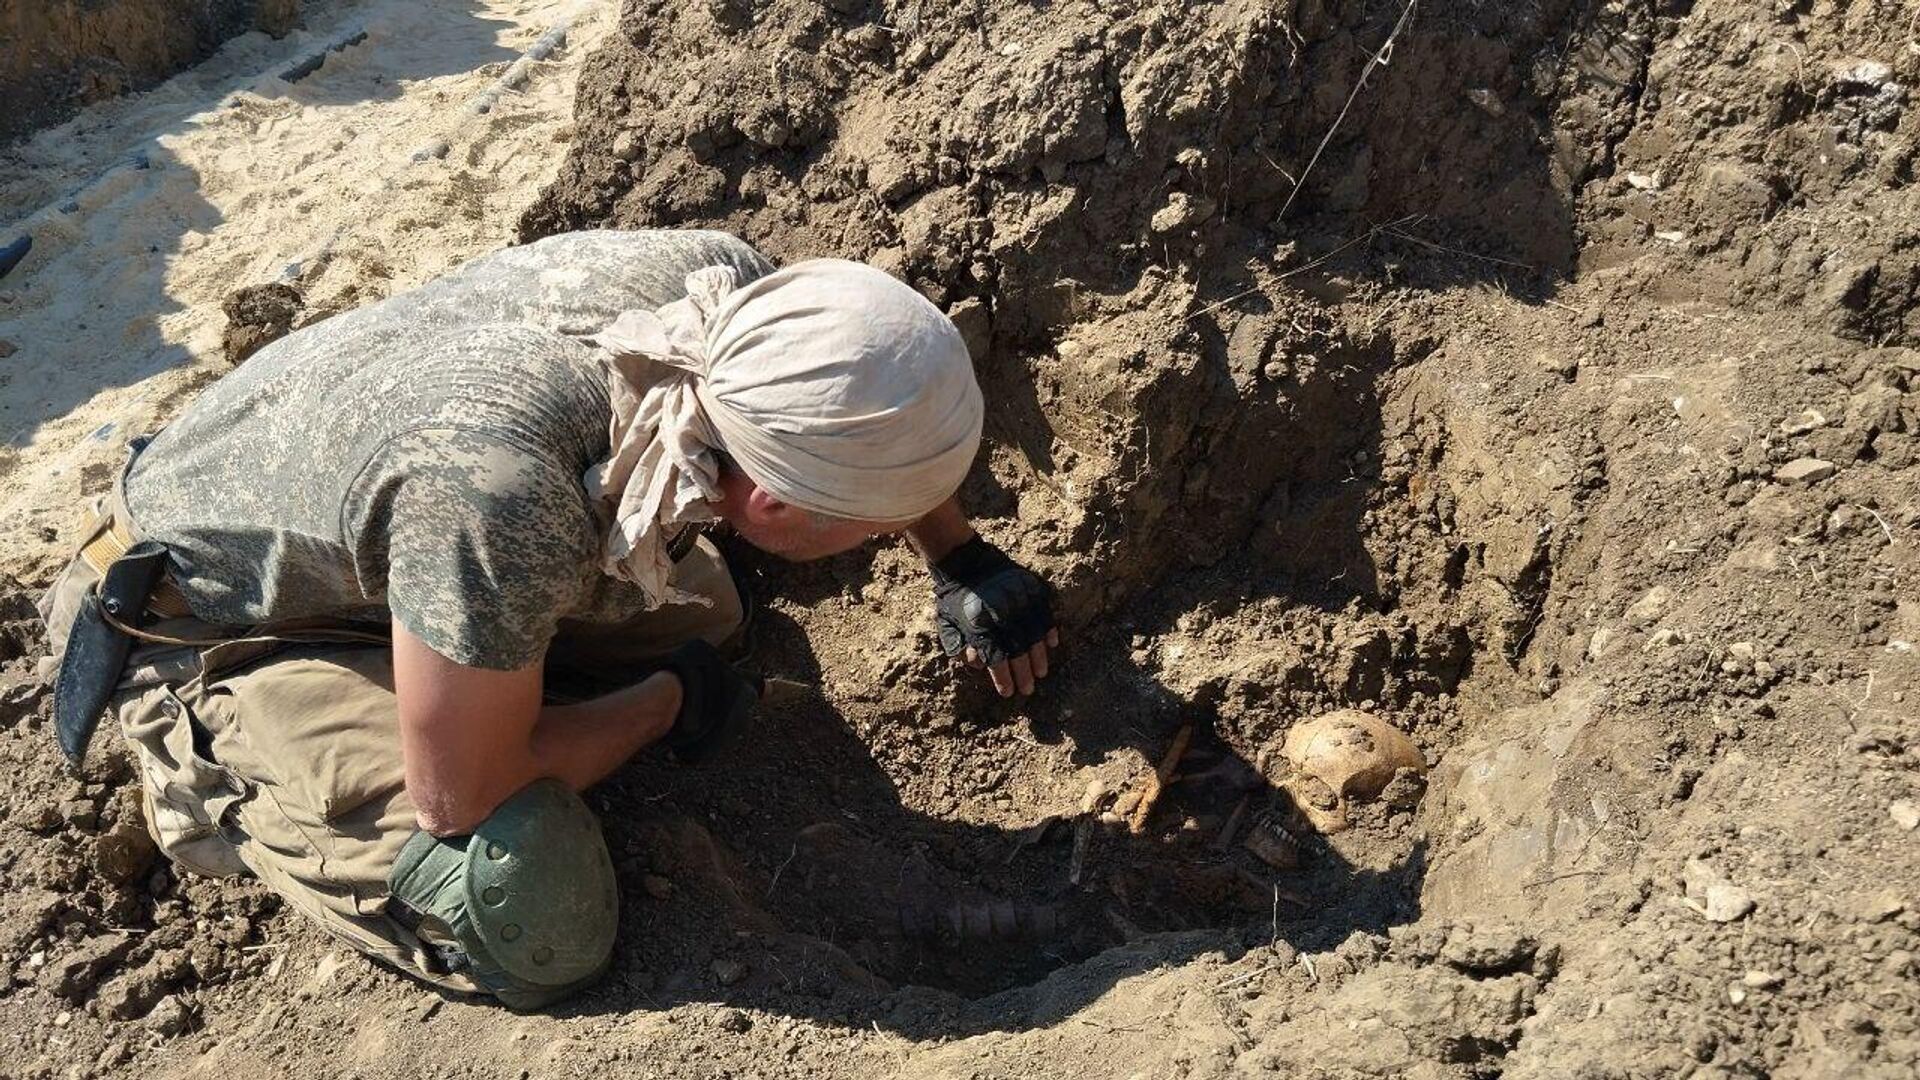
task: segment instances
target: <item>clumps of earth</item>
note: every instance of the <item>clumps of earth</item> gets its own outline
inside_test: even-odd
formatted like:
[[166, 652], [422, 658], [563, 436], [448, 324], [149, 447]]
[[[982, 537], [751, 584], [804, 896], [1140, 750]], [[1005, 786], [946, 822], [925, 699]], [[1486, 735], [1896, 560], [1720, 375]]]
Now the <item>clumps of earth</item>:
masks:
[[[779, 258], [842, 254], [892, 269], [944, 307], [967, 334], [989, 402], [988, 447], [962, 494], [984, 531], [1057, 584], [1067, 648], [1043, 695], [1007, 704], [936, 655], [925, 572], [902, 546], [795, 568], [734, 552], [766, 602], [756, 662], [821, 691], [770, 716], [735, 759], [695, 772], [645, 758], [594, 792], [624, 889], [623, 938], [608, 981], [555, 1015], [516, 1018], [436, 996], [332, 948], [249, 884], [114, 885], [99, 840], [136, 812], [107, 763], [68, 789], [34, 689], [14, 689], [5, 745], [23, 781], [0, 824], [0, 885], [53, 892], [61, 914], [4, 916], [14, 988], [0, 1003], [30, 1076], [54, 1076], [126, 1046], [122, 1065], [393, 1074], [392, 1061], [493, 1060], [530, 1075], [1097, 1075], [1902, 1077], [1920, 1067], [1917, 709], [1920, 391], [1911, 243], [1920, 53], [1891, 3], [1426, 5], [1362, 2], [1032, 5], [635, 0], [583, 76], [573, 148], [521, 231], [680, 225], [731, 228]], [[96, 987], [149, 969], [188, 1020], [167, 1036], [40, 982], [45, 967], [112, 952], [122, 930], [140, 940], [97, 964]], [[217, 975], [162, 964], [147, 941], [230, 950]], [[90, 826], [62, 816], [68, 801], [97, 807]]]
[[281, 281], [239, 289], [228, 295], [222, 306], [227, 322], [222, 341], [225, 359], [230, 365], [238, 366], [262, 348], [290, 332], [305, 310], [304, 296], [296, 286]]

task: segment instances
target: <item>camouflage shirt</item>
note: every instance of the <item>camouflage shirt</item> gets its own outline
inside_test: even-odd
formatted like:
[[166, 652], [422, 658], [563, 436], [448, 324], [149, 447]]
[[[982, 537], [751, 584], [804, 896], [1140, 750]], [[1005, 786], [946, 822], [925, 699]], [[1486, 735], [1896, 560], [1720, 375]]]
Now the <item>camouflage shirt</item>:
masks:
[[295, 332], [260, 351], [198, 399], [146, 447], [127, 478], [127, 505], [138, 529], [169, 547], [175, 575], [199, 618], [236, 626], [318, 616], [398, 622], [441, 654], [462, 664], [499, 669], [519, 668], [540, 657], [561, 618], [600, 622], [628, 619], [646, 608], [637, 589], [599, 571], [599, 553], [606, 527], [587, 499], [582, 476], [608, 453], [610, 407], [602, 354], [576, 337], [599, 330], [621, 310], [657, 307], [682, 297], [688, 271], [724, 263], [750, 281], [773, 267], [743, 242], [724, 234], [690, 231], [570, 233], [477, 259], [429, 285]]

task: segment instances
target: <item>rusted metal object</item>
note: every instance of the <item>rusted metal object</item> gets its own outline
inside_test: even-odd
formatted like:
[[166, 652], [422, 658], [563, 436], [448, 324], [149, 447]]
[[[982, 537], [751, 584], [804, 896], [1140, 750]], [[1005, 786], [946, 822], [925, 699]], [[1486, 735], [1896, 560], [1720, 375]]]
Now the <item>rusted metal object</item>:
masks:
[[1046, 941], [1058, 937], [1066, 924], [1064, 913], [1057, 905], [1028, 903], [1002, 899], [984, 899], [902, 905], [899, 914], [900, 930], [905, 938], [927, 943], [948, 944], [977, 944]]

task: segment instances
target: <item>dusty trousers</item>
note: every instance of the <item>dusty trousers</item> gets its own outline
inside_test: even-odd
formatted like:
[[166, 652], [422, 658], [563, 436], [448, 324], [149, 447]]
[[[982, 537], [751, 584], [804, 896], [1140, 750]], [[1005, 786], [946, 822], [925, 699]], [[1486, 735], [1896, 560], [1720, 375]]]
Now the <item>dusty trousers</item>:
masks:
[[[129, 746], [141, 784], [148, 830], [162, 851], [181, 869], [218, 878], [250, 874], [352, 947], [442, 987], [471, 992], [481, 989], [388, 911], [388, 877], [396, 857], [416, 828], [415, 811], [404, 784], [391, 646], [383, 626], [339, 621], [244, 629], [216, 626], [190, 617], [161, 619], [141, 628], [146, 637], [135, 646], [108, 707]], [[659, 608], [623, 625], [563, 624], [548, 653], [548, 671], [607, 688], [631, 680], [645, 662], [695, 638], [724, 643], [743, 623], [742, 604], [719, 550], [703, 537], [676, 567], [676, 585], [712, 602]], [[76, 556], [41, 602], [56, 660], [81, 599], [100, 574]], [[104, 523], [123, 512], [110, 497], [97, 509]]]

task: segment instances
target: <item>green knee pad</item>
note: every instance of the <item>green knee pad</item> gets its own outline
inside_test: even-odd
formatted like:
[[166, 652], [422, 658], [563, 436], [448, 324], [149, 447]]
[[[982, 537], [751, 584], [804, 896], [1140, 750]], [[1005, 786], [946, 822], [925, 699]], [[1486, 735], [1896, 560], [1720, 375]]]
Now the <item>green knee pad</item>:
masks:
[[610, 959], [618, 915], [615, 874], [597, 821], [579, 797], [555, 779], [534, 782], [509, 799], [468, 836], [441, 839], [419, 830], [406, 842], [388, 878], [392, 899], [404, 906], [404, 917], [418, 919], [417, 933], [455, 955], [453, 962], [510, 1008], [539, 1008], [584, 987], [604, 972]]

